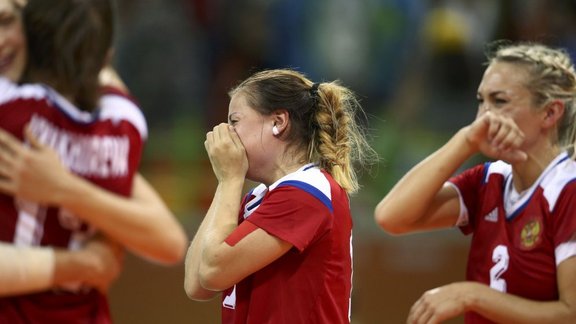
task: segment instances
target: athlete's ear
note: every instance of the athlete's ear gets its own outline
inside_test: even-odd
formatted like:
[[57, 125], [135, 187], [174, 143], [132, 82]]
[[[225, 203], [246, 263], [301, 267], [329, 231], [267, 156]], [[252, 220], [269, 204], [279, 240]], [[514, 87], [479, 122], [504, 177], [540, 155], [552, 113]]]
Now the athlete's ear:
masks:
[[285, 109], [276, 109], [272, 114], [272, 125], [270, 125], [270, 127], [274, 127], [275, 126], [278, 131], [278, 134], [282, 134], [288, 128], [289, 124], [289, 114], [287, 110]]
[[555, 100], [545, 105], [544, 109], [543, 122], [543, 127], [548, 128], [557, 126], [558, 123], [561, 119], [564, 113], [565, 109], [564, 103], [559, 100]]

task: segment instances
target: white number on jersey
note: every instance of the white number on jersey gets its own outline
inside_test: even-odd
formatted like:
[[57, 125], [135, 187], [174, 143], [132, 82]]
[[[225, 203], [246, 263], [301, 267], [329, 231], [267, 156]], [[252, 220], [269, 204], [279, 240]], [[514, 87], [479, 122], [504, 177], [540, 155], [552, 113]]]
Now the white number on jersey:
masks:
[[30, 246], [39, 245], [43, 232], [44, 221], [46, 217], [46, 208], [40, 206], [36, 203], [17, 198], [15, 201], [16, 207], [18, 211], [18, 215], [13, 242], [17, 246]]
[[[15, 201], [18, 217], [13, 241], [16, 246], [39, 246], [44, 233], [44, 222], [46, 218], [47, 208], [37, 203], [18, 198]], [[64, 209], [58, 209], [58, 215], [59, 223], [64, 228], [70, 230], [72, 234], [68, 244], [68, 248], [75, 250], [79, 249], [87, 239], [94, 235], [96, 229], [89, 225], [87, 229], [82, 229], [82, 223], [75, 215]]]
[[225, 307], [231, 309], [235, 309], [236, 301], [236, 285], [235, 285], [231, 293], [224, 298], [223, 303], [223, 307]]
[[505, 293], [507, 288], [506, 281], [501, 277], [508, 267], [509, 261], [509, 256], [508, 251], [506, 246], [502, 245], [499, 245], [493, 250], [492, 259], [495, 264], [490, 270], [490, 287], [497, 290]]

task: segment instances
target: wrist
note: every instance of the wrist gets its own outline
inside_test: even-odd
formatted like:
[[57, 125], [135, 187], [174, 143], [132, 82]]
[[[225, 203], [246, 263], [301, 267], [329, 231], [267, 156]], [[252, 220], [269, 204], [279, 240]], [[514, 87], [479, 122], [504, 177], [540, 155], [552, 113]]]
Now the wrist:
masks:
[[81, 197], [85, 197], [87, 194], [81, 178], [70, 172], [59, 183], [53, 195], [53, 199], [52, 203], [60, 207], [69, 209], [74, 210], [75, 205], [78, 204], [81, 199]]
[[24, 293], [43, 291], [50, 289], [54, 286], [55, 257], [53, 249], [48, 247], [18, 247], [3, 242], [0, 246], [0, 266], [2, 275], [0, 289], [0, 296], [11, 296]]
[[84, 264], [80, 251], [55, 250], [54, 253], [55, 258], [54, 267], [53, 285], [57, 287], [57, 286], [61, 286], [71, 282], [75, 282], [80, 280], [80, 274], [84, 272], [87, 268]]
[[243, 188], [245, 179], [244, 177], [232, 177], [228, 178], [219, 180], [219, 185], [223, 186], [225, 188]]
[[463, 128], [457, 132], [454, 138], [458, 143], [458, 151], [463, 155], [466, 160], [480, 151], [477, 145], [471, 141], [468, 135], [470, 126]]
[[469, 289], [467, 289], [465, 296], [463, 296], [465, 311], [467, 312], [477, 310], [482, 298], [482, 290], [488, 287], [475, 282], [468, 282]]

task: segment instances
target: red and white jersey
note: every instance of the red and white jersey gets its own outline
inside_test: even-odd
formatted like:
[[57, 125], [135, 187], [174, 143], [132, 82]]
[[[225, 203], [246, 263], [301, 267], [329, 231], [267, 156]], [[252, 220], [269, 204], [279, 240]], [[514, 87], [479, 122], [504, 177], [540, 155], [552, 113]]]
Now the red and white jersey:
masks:
[[[0, 77], [0, 126], [23, 141], [23, 130], [26, 123], [41, 142], [55, 149], [66, 167], [73, 172], [106, 189], [127, 197], [131, 192], [133, 177], [139, 166], [144, 142], [147, 136], [147, 126], [143, 114], [133, 101], [119, 91], [105, 88], [97, 110], [92, 113], [82, 111], [48, 87], [36, 84], [18, 85]], [[83, 242], [94, 234], [95, 230], [65, 210], [41, 205], [0, 194], [0, 241], [9, 242], [18, 246], [51, 246], [68, 249], [80, 248]], [[106, 297], [94, 290], [70, 292], [62, 290], [0, 299], [0, 323], [109, 323], [110, 317]]]
[[238, 222], [247, 221], [273, 235], [295, 246], [284, 255], [267, 266], [244, 279], [233, 287], [223, 292], [222, 324], [252, 323], [256, 324], [270, 323], [279, 324], [310, 323], [349, 323], [352, 276], [352, 223], [348, 195], [333, 179], [330, 175], [311, 164], [309, 164], [279, 180], [268, 188], [264, 185], [257, 186], [244, 198]]
[[[554, 159], [530, 188], [519, 194], [512, 188], [512, 166], [501, 161], [480, 165], [466, 171], [450, 180], [458, 189], [464, 204], [460, 222], [462, 232], [473, 234], [467, 268], [467, 280], [483, 283], [503, 292], [538, 301], [553, 301], [559, 298], [558, 286], [556, 274], [558, 265], [565, 260], [576, 255], [576, 209], [573, 204], [576, 199], [576, 164], [565, 152]], [[491, 322], [474, 313], [470, 313], [466, 315], [466, 323], [487, 323]]]

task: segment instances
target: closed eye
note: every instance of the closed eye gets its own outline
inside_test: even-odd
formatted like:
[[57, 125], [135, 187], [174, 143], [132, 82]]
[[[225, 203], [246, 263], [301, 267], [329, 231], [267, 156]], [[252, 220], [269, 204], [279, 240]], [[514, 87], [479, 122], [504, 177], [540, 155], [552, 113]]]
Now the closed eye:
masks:
[[509, 100], [498, 98], [496, 98], [493, 100], [496, 105], [503, 105], [509, 102], [507, 101]]

